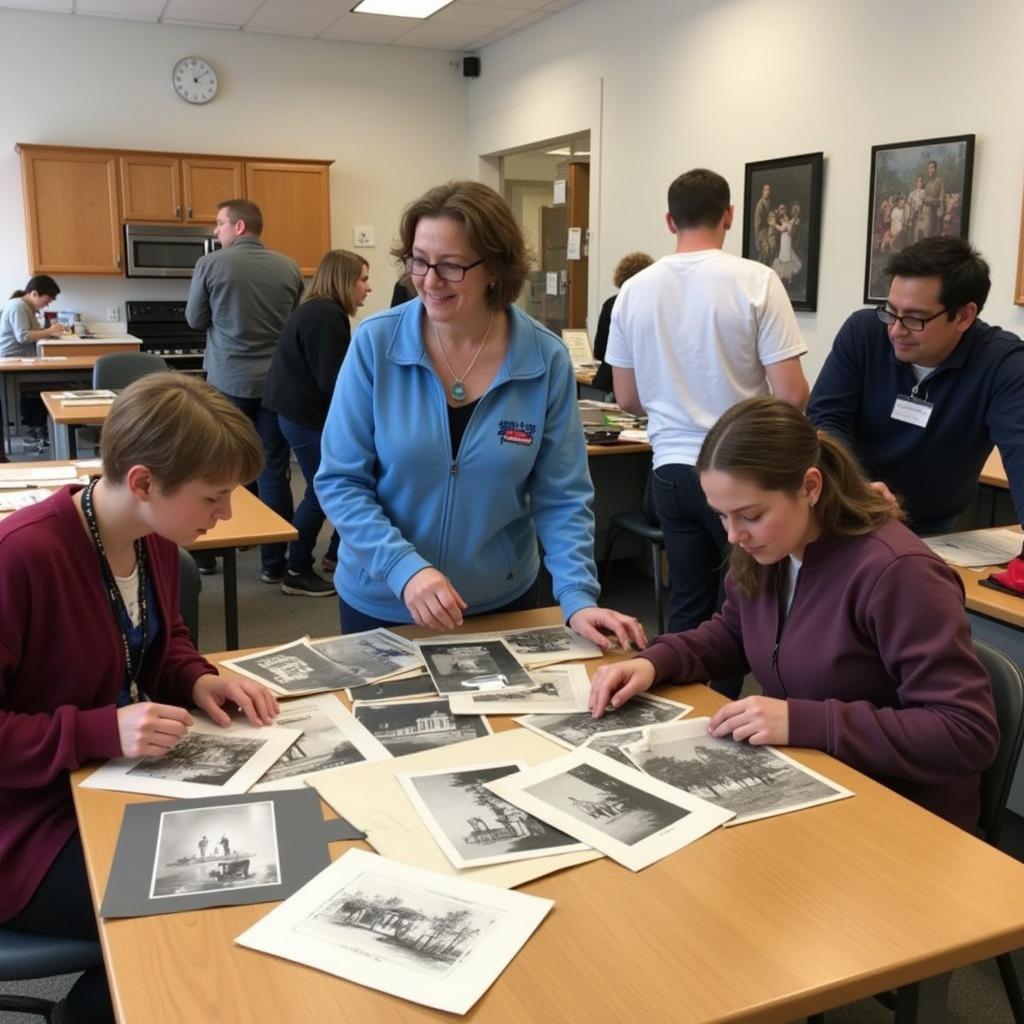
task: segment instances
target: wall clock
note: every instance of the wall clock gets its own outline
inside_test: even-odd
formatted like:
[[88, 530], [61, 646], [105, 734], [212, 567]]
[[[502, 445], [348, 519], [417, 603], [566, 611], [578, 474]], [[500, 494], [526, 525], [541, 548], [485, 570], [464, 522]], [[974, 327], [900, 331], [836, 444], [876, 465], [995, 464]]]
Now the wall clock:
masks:
[[208, 62], [195, 56], [187, 56], [176, 62], [172, 72], [172, 84], [177, 94], [189, 103], [200, 105], [211, 101], [217, 93], [218, 81], [216, 73]]

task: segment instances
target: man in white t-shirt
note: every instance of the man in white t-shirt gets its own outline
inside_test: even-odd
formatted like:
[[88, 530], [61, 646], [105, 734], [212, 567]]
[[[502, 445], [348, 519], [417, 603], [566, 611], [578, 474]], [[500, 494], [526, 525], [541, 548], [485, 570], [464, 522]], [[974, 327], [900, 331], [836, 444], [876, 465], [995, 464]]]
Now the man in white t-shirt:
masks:
[[[612, 365], [615, 395], [622, 408], [649, 416], [648, 430], [653, 450], [652, 495], [664, 534], [670, 572], [669, 632], [694, 628], [711, 616], [721, 601], [721, 582], [729, 542], [716, 514], [707, 506], [694, 466], [704, 437], [716, 420], [736, 402], [770, 392], [802, 409], [810, 392], [799, 359], [807, 350], [782, 283], [772, 268], [721, 251], [734, 215], [728, 183], [712, 170], [694, 169], [678, 177], [669, 187], [666, 225], [676, 237], [676, 250], [625, 282], [615, 304], [605, 361]], [[716, 682], [725, 693], [736, 687], [736, 680]]]

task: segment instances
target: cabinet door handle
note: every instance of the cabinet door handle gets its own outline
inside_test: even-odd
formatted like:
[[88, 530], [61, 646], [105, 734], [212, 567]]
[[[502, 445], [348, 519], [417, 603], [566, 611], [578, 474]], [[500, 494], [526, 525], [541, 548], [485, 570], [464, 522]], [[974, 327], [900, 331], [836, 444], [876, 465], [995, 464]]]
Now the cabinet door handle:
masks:
[[191, 220], [193, 216], [193, 211], [191, 206], [187, 206], [187, 217]]
[[176, 205], [175, 210], [175, 214], [176, 218], [180, 218], [181, 214], [181, 207]]
[[119, 269], [121, 266], [121, 255], [117, 253], [116, 260], [116, 264]]

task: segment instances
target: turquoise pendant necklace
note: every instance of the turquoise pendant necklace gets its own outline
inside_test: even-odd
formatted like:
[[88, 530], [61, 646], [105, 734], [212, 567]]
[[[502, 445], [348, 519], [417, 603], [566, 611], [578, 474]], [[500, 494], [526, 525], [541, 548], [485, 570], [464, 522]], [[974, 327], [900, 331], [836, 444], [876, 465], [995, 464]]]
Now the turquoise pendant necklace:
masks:
[[453, 400], [461, 403], [466, 399], [467, 391], [464, 383], [472, 371], [488, 339], [495, 315], [492, 311], [487, 328], [475, 354], [467, 368], [461, 375], [457, 375], [453, 369], [447, 357], [436, 323], [431, 321], [438, 347], [445, 365], [453, 379], [450, 389], [450, 394]]

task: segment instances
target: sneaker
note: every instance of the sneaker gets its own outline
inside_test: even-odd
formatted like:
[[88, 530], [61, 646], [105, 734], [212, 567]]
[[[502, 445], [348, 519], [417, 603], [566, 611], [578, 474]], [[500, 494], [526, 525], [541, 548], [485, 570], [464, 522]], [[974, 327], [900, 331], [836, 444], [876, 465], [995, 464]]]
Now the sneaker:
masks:
[[260, 573], [260, 580], [264, 583], [274, 585], [279, 584], [285, 579], [285, 572], [283, 569], [279, 570], [272, 570], [262, 569]]
[[198, 571], [201, 575], [214, 575], [217, 571], [217, 564], [215, 556], [203, 555], [193, 555]]
[[324, 597], [336, 594], [333, 584], [323, 579], [311, 569], [301, 574], [287, 573], [281, 583], [281, 589], [283, 593], [297, 596]]
[[336, 558], [324, 557], [321, 561], [320, 567], [322, 572], [328, 574], [332, 574], [335, 572], [338, 563]]

